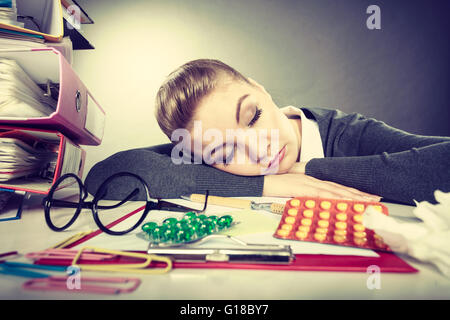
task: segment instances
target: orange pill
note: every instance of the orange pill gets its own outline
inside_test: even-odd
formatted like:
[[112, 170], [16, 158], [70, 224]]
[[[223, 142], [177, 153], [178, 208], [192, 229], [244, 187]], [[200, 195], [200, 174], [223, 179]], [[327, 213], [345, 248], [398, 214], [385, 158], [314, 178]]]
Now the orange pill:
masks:
[[347, 223], [345, 222], [339, 221], [335, 223], [335, 227], [338, 229], [346, 229], [347, 227]]
[[320, 205], [321, 208], [325, 210], [329, 210], [331, 207], [331, 202], [329, 201], [322, 201]]
[[314, 235], [314, 239], [318, 241], [324, 241], [326, 239], [326, 235], [325, 234], [315, 233]]
[[296, 217], [294, 216], [297, 216], [298, 212], [298, 210], [294, 208], [290, 208], [288, 211], [288, 215]]
[[318, 233], [322, 234], [326, 234], [328, 231], [328, 229], [326, 228], [316, 228], [315, 232]]
[[308, 235], [308, 233], [306, 232], [297, 231], [299, 232], [295, 232], [297, 233], [295, 234], [297, 238], [301, 239], [305, 239]]
[[277, 232], [278, 235], [283, 237], [287, 237], [289, 235], [290, 231], [282, 229], [279, 229]]
[[345, 236], [335, 235], [333, 238], [334, 241], [338, 243], [340, 243], [345, 242], [346, 238]]
[[343, 213], [339, 213], [336, 215], [336, 219], [340, 221], [346, 221], [347, 219], [347, 214]]
[[360, 213], [364, 212], [365, 206], [362, 204], [357, 204], [359, 203], [355, 204], [354, 205], [353, 207], [354, 211], [355, 211], [359, 213]]
[[300, 204], [300, 200], [296, 199], [294, 199], [290, 201], [290, 204], [294, 207], [298, 207]]
[[336, 207], [339, 211], [343, 211], [347, 210], [348, 205], [346, 204], [348, 203], [343, 203], [341, 202], [337, 204]]
[[285, 222], [289, 224], [291, 224], [295, 223], [295, 219], [296, 221], [295, 217], [289, 216], [285, 218]]
[[301, 224], [305, 226], [311, 226], [312, 222], [312, 220], [308, 218], [305, 218], [301, 219]]
[[355, 238], [365, 238], [366, 236], [366, 232], [354, 232], [353, 235]]
[[330, 218], [330, 212], [326, 211], [322, 211], [319, 213], [319, 217], [322, 219], [326, 219], [325, 220]]
[[290, 231], [291, 229], [292, 231], [293, 225], [291, 224], [283, 224], [281, 227], [281, 229]]
[[308, 200], [305, 202], [305, 206], [310, 209], [315, 207], [315, 201], [313, 200]]
[[363, 216], [360, 214], [356, 214], [353, 216], [353, 220], [358, 223], [362, 223], [363, 220]]
[[322, 228], [328, 228], [329, 225], [329, 221], [325, 220], [319, 220], [318, 222], [318, 226]]
[[344, 230], [338, 229], [337, 229], [334, 231], [335, 235], [342, 236], [346, 236], [347, 232], [347, 230], [343, 229]]
[[367, 239], [365, 238], [354, 238], [354, 243], [358, 245], [364, 245], [367, 241]]
[[303, 211], [303, 216], [307, 218], [312, 218], [314, 214], [313, 210], [308, 209]]
[[298, 231], [305, 232], [307, 232], [308, 233], [310, 229], [310, 226], [304, 226], [302, 225], [298, 227]]
[[354, 225], [353, 227], [355, 231], [359, 231], [360, 232], [365, 230], [365, 227], [361, 224], [354, 224]]

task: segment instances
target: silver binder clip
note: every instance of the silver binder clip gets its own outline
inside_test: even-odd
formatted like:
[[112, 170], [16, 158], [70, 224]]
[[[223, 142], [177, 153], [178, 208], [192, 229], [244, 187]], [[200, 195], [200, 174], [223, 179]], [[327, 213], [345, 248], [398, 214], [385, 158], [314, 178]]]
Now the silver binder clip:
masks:
[[[223, 262], [236, 263], [265, 264], [287, 264], [291, 262], [295, 259], [290, 246], [286, 245], [262, 244], [250, 244], [229, 235], [212, 234], [206, 237], [187, 243], [183, 243], [179, 245], [166, 245], [162, 243], [158, 244], [150, 244], [146, 253], [153, 254], [171, 257], [173, 261], [197, 262]], [[228, 239], [234, 241], [239, 246], [214, 248], [193, 246], [215, 238]]]

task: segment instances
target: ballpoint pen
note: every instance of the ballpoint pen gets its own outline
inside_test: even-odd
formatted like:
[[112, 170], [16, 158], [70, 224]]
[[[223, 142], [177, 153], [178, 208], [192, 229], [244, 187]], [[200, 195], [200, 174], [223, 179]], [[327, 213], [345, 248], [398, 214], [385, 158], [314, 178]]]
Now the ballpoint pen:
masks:
[[[214, 196], [208, 195], [208, 203], [210, 204], [230, 207], [235, 208], [247, 209], [258, 210], [263, 210], [268, 211], [273, 213], [282, 214], [284, 210], [284, 204], [276, 203], [257, 203], [253, 201], [241, 199], [225, 197]], [[205, 202], [205, 196], [201, 194], [192, 194], [190, 195], [182, 195], [181, 198], [187, 200], [195, 202]]]

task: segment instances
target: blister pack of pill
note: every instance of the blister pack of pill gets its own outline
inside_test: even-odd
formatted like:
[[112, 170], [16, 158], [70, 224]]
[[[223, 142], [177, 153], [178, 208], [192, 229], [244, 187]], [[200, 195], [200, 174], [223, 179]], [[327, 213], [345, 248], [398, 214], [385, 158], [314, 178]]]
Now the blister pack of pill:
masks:
[[385, 251], [392, 251], [374, 231], [366, 228], [362, 223], [364, 212], [369, 205], [373, 207], [384, 214], [388, 215], [388, 208], [379, 202], [368, 202], [332, 199], [304, 197], [296, 197], [286, 202], [283, 214], [279, 224], [275, 232], [274, 237], [284, 239], [315, 242], [346, 246]]
[[161, 224], [152, 221], [143, 224], [141, 228], [142, 232], [138, 233], [138, 237], [145, 239], [155, 246], [160, 245], [168, 246], [173, 245], [181, 245], [199, 240], [209, 235], [223, 231], [228, 229], [236, 224], [231, 215], [224, 215], [219, 217], [214, 215], [207, 216], [203, 214], [198, 214], [194, 212], [187, 212], [180, 220], [173, 217], [166, 218]]

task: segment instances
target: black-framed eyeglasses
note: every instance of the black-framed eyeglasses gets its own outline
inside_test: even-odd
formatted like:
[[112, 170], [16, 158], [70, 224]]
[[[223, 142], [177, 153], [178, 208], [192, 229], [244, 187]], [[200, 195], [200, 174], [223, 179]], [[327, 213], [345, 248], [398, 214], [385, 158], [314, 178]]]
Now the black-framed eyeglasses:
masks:
[[203, 210], [198, 210], [158, 199], [152, 202], [148, 184], [138, 175], [128, 172], [120, 172], [109, 177], [100, 185], [92, 201], [85, 201], [88, 196], [85, 186], [77, 175], [70, 173], [61, 176], [50, 189], [48, 194], [43, 200], [46, 224], [54, 231], [62, 231], [70, 227], [77, 219], [83, 209], [90, 209], [96, 224], [103, 232], [112, 235], [122, 235], [132, 231], [141, 224], [151, 210], [164, 210], [184, 212], [192, 211], [197, 212], [204, 212], [207, 206], [208, 194], [207, 190]]

